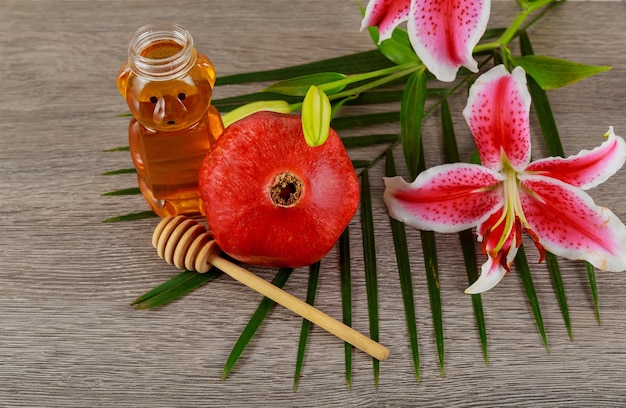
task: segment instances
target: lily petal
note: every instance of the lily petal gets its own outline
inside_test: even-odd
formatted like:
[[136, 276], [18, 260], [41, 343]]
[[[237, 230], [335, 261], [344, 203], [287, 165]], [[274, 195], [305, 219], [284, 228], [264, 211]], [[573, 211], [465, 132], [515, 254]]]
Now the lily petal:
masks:
[[392, 217], [416, 228], [444, 232], [456, 232], [473, 227], [485, 220], [504, 203], [503, 193], [500, 186], [503, 176], [484, 167], [478, 165], [459, 163], [454, 163], [433, 167], [421, 173], [412, 184], [408, 184], [401, 177], [385, 178], [384, 200]]
[[499, 260], [489, 257], [487, 261], [482, 266], [479, 278], [469, 287], [464, 292], [467, 294], [478, 294], [490, 290], [498, 284], [508, 272], [501, 264]]
[[474, 72], [478, 72], [478, 66], [472, 55], [473, 50], [485, 31], [489, 17], [491, 0], [412, 0], [407, 29], [411, 43], [418, 56], [429, 70], [441, 81], [450, 82], [455, 80], [458, 69], [463, 66]]
[[566, 158], [552, 157], [534, 161], [526, 168], [526, 172], [536, 173], [557, 179], [569, 184], [586, 190], [594, 187], [604, 182], [621, 168], [626, 160], [626, 144], [622, 138], [614, 134], [612, 126], [606, 134], [607, 140], [591, 151], [585, 150], [576, 155]]
[[[479, 277], [470, 287], [465, 290], [465, 294], [478, 294], [489, 290], [496, 286], [510, 270], [510, 267], [518, 251], [520, 240], [521, 238], [513, 231], [506, 240], [505, 244], [500, 252], [494, 255], [490, 255], [487, 261], [481, 266], [481, 273]], [[495, 219], [492, 217], [502, 214], [500, 210], [491, 216], [483, 225], [488, 224], [490, 220]], [[477, 228], [483, 229], [482, 225]]]
[[479, 77], [470, 89], [468, 101], [463, 113], [473, 135], [479, 152], [482, 164], [494, 170], [501, 170], [503, 166], [503, 154], [516, 171], [523, 171], [530, 161], [531, 146], [529, 124], [529, 114], [531, 98], [527, 88], [525, 72], [521, 67], [516, 67], [510, 75], [503, 65], [498, 65]]
[[378, 26], [379, 34], [379, 43], [387, 39], [391, 38], [394, 29], [400, 24], [408, 19], [411, 0], [370, 0], [367, 6], [361, 25], [361, 30], [371, 26]]
[[521, 186], [520, 191], [520, 201], [530, 227], [539, 237], [546, 250], [565, 258], [585, 260], [600, 269], [614, 271], [626, 271], [626, 227], [613, 212], [607, 209], [596, 205], [591, 197], [582, 190], [558, 180], [538, 175], [520, 175]]

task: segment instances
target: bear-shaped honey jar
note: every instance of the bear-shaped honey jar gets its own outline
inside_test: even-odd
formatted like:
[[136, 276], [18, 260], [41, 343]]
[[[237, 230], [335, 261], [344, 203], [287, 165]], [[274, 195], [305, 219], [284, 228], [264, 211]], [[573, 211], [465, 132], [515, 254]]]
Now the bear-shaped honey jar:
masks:
[[202, 206], [198, 190], [198, 172], [207, 151], [224, 129], [219, 112], [211, 104], [212, 92], [215, 81], [215, 70], [210, 60], [204, 55], [196, 51], [190, 33], [180, 25], [169, 23], [154, 23], [138, 29], [129, 42], [128, 61], [122, 65], [117, 77], [117, 87], [125, 99], [132, 114], [129, 126], [129, 144], [131, 156], [137, 172], [139, 188], [154, 212], [162, 217], [181, 215], [193, 216], [202, 214]]

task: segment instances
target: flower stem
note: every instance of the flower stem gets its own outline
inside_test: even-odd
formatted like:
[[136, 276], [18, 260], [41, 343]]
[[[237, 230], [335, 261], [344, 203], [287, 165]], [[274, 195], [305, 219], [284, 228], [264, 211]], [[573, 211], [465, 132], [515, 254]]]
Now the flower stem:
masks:
[[341, 86], [345, 86], [354, 83], [374, 78], [381, 76], [392, 74], [415, 66], [415, 63], [408, 63], [406, 64], [398, 65], [382, 69], [364, 73], [351, 75], [346, 78], [331, 82], [319, 85], [318, 88], [324, 91], [335, 88]]
[[[422, 64], [417, 64], [409, 63], [368, 73], [350, 76], [350, 78], [359, 78], [351, 81], [351, 83], [361, 81], [379, 76], [389, 74], [382, 78], [345, 91], [333, 94], [328, 96], [329, 100], [336, 100], [348, 97], [356, 96], [363, 92], [373, 89], [419, 70], [425, 69]], [[289, 105], [292, 112], [301, 108], [303, 102], [300, 102]], [[328, 86], [336, 86], [338, 81], [326, 84]], [[369, 75], [377, 73], [377, 75]]]
[[329, 96], [329, 99], [334, 100], [350, 96], [356, 95], [402, 77], [424, 69], [423, 64], [404, 64], [393, 68], [404, 68], [400, 70], [376, 81], [371, 82], [355, 88], [335, 94]]
[[531, 13], [540, 8], [555, 3], [556, 0], [539, 0], [531, 2], [523, 2], [521, 5], [522, 9], [498, 40], [491, 42], [477, 45], [473, 51], [474, 53], [483, 52], [494, 50], [507, 45], [516, 37], [519, 29]]

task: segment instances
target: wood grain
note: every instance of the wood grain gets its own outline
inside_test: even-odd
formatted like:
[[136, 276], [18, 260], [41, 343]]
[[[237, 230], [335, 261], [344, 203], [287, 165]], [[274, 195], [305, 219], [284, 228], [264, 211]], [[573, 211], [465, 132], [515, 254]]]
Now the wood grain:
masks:
[[[420, 340], [422, 383], [417, 383], [413, 375], [389, 224], [382, 199], [381, 165], [371, 171], [380, 293], [381, 341], [391, 349], [390, 358], [381, 364], [380, 386], [374, 388], [371, 358], [355, 352], [352, 388], [346, 391], [342, 342], [321, 329], [312, 330], [299, 389], [293, 393], [293, 379], [301, 319], [285, 309], [275, 308], [226, 382], [220, 380], [223, 363], [261, 297], [225, 276], [181, 300], [158, 310], [136, 311], [128, 304], [137, 296], [177, 273], [157, 256], [149, 241], [157, 219], [102, 225], [104, 218], [147, 209], [140, 197], [101, 197], [102, 192], [134, 186], [133, 175], [103, 177], [101, 172], [130, 166], [127, 153], [103, 153], [104, 149], [126, 144], [127, 118], [116, 117], [127, 109], [115, 86], [115, 74], [126, 57], [128, 37], [138, 27], [154, 20], [173, 20], [190, 29], [198, 49], [210, 56], [220, 75], [286, 66], [374, 48], [366, 33], [359, 32], [360, 18], [356, 2], [327, 0], [258, 2], [241, 0], [157, 2], [153, 0], [81, 1], [3, 0], [0, 4], [0, 375], [0, 406], [148, 406], [389, 406], [626, 406], [626, 274], [598, 272], [602, 325], [596, 323], [584, 270], [578, 262], [561, 261], [575, 339], [568, 339], [544, 264], [532, 266], [551, 351], [544, 350], [515, 271], [483, 298], [489, 337], [489, 367], [484, 365], [469, 298], [461, 292], [467, 285], [457, 236], [437, 234], [446, 346], [446, 376], [440, 377], [417, 231], [409, 231]], [[610, 124], [618, 134], [626, 135], [626, 2], [566, 2], [530, 29], [535, 53], [614, 67], [606, 73], [549, 94], [567, 155], [595, 147]], [[367, 334], [368, 325], [358, 216], [352, 222], [354, 328]], [[337, 249], [323, 261], [317, 307], [340, 319], [341, 315]], [[590, 193], [626, 221], [626, 174], [624, 170]], [[425, 135], [428, 166], [443, 162], [437, 116], [427, 119]], [[473, 149], [460, 113], [466, 101], [451, 101], [463, 160], [469, 159]], [[506, 26], [516, 13], [515, 2], [495, 1], [490, 26]], [[307, 270], [295, 272], [285, 288], [302, 299], [306, 295]], [[215, 98], [256, 90], [254, 86], [217, 88]], [[534, 157], [545, 156], [537, 123], [533, 124]], [[398, 132], [398, 123], [376, 127], [376, 131]], [[253, 268], [261, 277], [271, 280], [275, 271]], [[369, 157], [370, 150], [350, 151], [354, 159]], [[371, 130], [357, 129], [344, 134], [363, 134]], [[529, 249], [531, 263], [538, 257]], [[404, 168], [397, 151], [398, 168]]]

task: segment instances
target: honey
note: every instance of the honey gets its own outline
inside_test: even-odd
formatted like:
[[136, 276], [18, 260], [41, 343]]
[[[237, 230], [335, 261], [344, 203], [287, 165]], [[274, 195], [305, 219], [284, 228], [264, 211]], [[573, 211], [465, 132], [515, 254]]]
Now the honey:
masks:
[[198, 191], [198, 172], [204, 157], [223, 129], [220, 113], [211, 105], [212, 90], [215, 80], [215, 70], [210, 60], [204, 55], [196, 52], [191, 36], [185, 29], [175, 24], [161, 23], [140, 28], [129, 43], [129, 60], [120, 69], [117, 79], [117, 87], [125, 98], [133, 116], [129, 125], [129, 143], [131, 155], [137, 174], [139, 188], [153, 210], [161, 217], [181, 215], [202, 215], [202, 205]]

